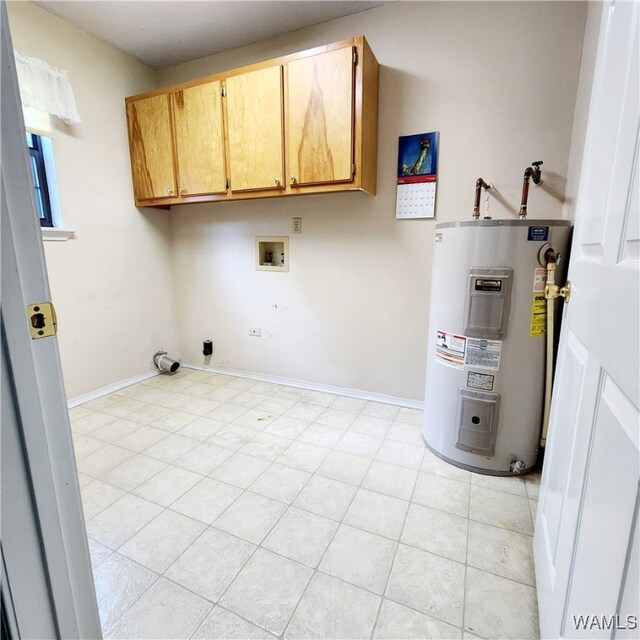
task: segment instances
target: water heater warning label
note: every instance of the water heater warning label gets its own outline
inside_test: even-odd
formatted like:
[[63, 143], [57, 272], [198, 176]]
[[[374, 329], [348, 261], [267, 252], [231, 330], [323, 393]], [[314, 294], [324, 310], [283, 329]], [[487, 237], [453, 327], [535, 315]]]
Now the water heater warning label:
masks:
[[502, 341], [481, 339], [471, 338], [467, 338], [465, 364], [472, 367], [477, 368], [494, 371], [499, 371], [502, 343]]
[[452, 367], [461, 369], [464, 367], [467, 337], [439, 330], [438, 329], [437, 334], [435, 357], [437, 361]]
[[493, 391], [495, 376], [471, 371], [467, 372], [467, 388], [489, 391]]
[[530, 337], [538, 337], [546, 334], [547, 304], [544, 293], [534, 293], [532, 300], [530, 328]]

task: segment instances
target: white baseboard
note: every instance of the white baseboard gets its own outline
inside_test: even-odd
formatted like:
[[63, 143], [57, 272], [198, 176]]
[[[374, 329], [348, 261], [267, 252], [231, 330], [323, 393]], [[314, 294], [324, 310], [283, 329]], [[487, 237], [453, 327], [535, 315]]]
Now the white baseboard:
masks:
[[424, 405], [422, 401], [390, 395], [371, 392], [325, 384], [260, 373], [250, 372], [232, 369], [199, 365], [181, 362], [181, 367], [213, 373], [217, 373], [268, 382], [315, 391], [323, 392], [360, 399], [409, 408], [422, 410]]
[[161, 372], [157, 370], [152, 370], [124, 380], [119, 381], [79, 396], [68, 399], [68, 408], [72, 408], [84, 403], [114, 392], [137, 383], [141, 382], [157, 375]]

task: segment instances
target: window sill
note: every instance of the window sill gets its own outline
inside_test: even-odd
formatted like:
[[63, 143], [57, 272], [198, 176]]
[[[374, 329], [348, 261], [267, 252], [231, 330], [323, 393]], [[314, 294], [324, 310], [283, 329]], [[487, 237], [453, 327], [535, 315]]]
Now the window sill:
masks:
[[75, 230], [69, 229], [56, 228], [42, 227], [41, 229], [43, 241], [66, 241], [75, 237]]

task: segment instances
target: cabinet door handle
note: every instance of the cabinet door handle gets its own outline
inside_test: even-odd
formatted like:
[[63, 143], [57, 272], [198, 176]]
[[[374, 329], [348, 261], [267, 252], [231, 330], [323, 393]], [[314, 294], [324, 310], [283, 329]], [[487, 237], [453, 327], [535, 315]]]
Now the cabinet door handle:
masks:
[[280, 180], [279, 178], [275, 178], [274, 181], [277, 186], [281, 185], [280, 184]]
[[182, 195], [186, 194], [187, 193], [187, 189], [182, 187], [179, 189], [179, 193]]
[[291, 175], [290, 178], [291, 183], [294, 184], [296, 181], [297, 180], [295, 175]]
[[167, 194], [171, 196], [172, 195], [174, 195], [174, 189], [172, 188], [168, 188], [167, 190]]

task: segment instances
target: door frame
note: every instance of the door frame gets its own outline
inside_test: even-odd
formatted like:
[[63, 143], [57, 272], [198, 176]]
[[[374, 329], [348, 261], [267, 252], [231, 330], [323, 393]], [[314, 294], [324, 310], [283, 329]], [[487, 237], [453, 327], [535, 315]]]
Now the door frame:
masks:
[[[51, 301], [41, 234], [29, 172], [22, 113], [6, 7], [3, 1], [0, 5], [1, 39], [0, 69], [1, 83], [0, 125], [2, 144], [1, 150], [2, 334], [3, 419], [2, 437], [9, 446], [13, 441], [15, 456], [2, 459], [2, 520], [0, 527], [2, 546], [2, 596], [17, 637], [38, 637], [29, 631], [38, 628], [34, 615], [41, 615], [54, 622], [55, 634], [46, 637], [79, 638], [101, 638], [101, 632], [60, 360], [56, 335], [32, 340], [25, 305]], [[47, 588], [37, 592], [29, 583], [42, 578]], [[27, 561], [38, 575], [28, 575]]]

